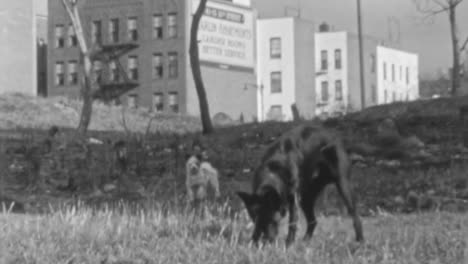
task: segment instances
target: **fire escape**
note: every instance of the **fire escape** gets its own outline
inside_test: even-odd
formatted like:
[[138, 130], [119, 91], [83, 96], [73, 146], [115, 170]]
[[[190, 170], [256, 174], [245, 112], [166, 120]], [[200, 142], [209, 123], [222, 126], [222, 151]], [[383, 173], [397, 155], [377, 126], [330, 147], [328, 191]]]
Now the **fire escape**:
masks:
[[99, 61], [108, 68], [111, 62], [115, 63], [117, 71], [117, 75], [114, 81], [109, 80], [103, 81], [102, 73], [99, 75], [98, 80], [99, 88], [93, 95], [94, 99], [100, 100], [104, 102], [109, 102], [120, 97], [122, 95], [139, 86], [139, 83], [130, 79], [126, 71], [120, 62], [121, 57], [138, 48], [138, 44], [134, 43], [117, 43], [115, 44], [107, 44], [98, 46], [92, 54], [90, 59], [93, 61]]

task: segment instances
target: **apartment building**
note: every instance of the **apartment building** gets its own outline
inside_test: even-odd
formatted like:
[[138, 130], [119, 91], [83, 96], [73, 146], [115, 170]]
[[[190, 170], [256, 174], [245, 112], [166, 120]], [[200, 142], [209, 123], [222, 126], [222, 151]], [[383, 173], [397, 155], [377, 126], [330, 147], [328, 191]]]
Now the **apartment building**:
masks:
[[315, 35], [315, 66], [316, 72], [315, 89], [317, 100], [316, 115], [325, 117], [340, 115], [347, 112], [358, 111], [364, 107], [404, 100], [414, 100], [419, 98], [418, 55], [412, 53], [384, 46], [380, 40], [367, 36], [363, 37], [364, 78], [365, 82], [364, 91], [366, 101], [362, 102], [361, 92], [359, 48], [358, 35], [343, 31], [329, 31], [328, 25], [322, 24], [319, 31]]
[[[138, 86], [119, 96], [118, 100], [130, 107], [146, 107], [155, 112], [176, 113], [199, 115], [198, 99], [190, 67], [188, 50], [192, 15], [198, 4], [198, 0], [96, 0], [81, 2], [80, 9], [85, 36], [91, 49], [100, 46], [123, 46], [132, 44], [137, 47], [120, 58], [119, 63], [125, 70], [128, 78]], [[242, 113], [247, 120], [256, 118], [255, 92], [245, 88], [250, 83], [255, 82], [254, 66], [254, 27], [255, 15], [247, 0], [228, 1], [220, 0], [210, 0], [201, 22], [198, 36], [203, 78], [212, 115], [223, 112], [234, 118], [238, 118]], [[79, 52], [76, 36], [67, 14], [60, 0], [49, 0], [49, 35], [48, 62], [49, 96], [64, 95], [74, 97], [80, 97], [79, 74]], [[98, 72], [100, 82], [116, 88], [122, 81], [118, 63], [94, 61], [94, 70]]]
[[257, 21], [257, 43], [258, 57], [257, 62], [258, 110], [258, 115], [261, 121], [270, 120], [292, 120], [293, 116], [292, 112], [291, 105], [295, 104], [303, 117], [308, 118], [312, 118], [315, 114], [316, 100], [314, 88], [315, 73], [314, 68], [315, 55], [314, 48], [314, 26], [312, 22], [293, 17], [282, 17], [284, 18], [261, 19]]

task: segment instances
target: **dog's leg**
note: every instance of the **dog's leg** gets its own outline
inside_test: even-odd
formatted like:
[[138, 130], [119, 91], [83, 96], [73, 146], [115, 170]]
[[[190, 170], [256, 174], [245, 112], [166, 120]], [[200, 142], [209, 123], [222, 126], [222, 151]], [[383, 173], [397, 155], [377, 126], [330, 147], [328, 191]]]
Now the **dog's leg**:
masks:
[[298, 199], [296, 194], [290, 194], [288, 197], [288, 204], [289, 220], [288, 235], [286, 241], [286, 246], [290, 245], [294, 242], [297, 230], [298, 215], [297, 206]]
[[297, 192], [300, 180], [299, 176], [300, 173], [297, 162], [297, 157], [290, 154], [289, 159], [289, 166], [292, 179], [291, 178], [292, 186], [288, 187], [290, 188], [288, 198], [287, 196], [288, 201], [289, 223], [288, 231], [288, 235], [286, 241], [286, 246], [289, 246], [293, 242], [294, 242], [297, 230], [298, 214], [297, 208], [298, 206], [298, 201]]
[[353, 195], [350, 182], [348, 179], [347, 175], [341, 174], [337, 182], [337, 188], [348, 210], [349, 215], [352, 217], [357, 241], [363, 241], [364, 239], [362, 225], [359, 215], [358, 215], [356, 206], [355, 199], [353, 199]]
[[305, 232], [304, 240], [307, 241], [311, 239], [313, 235], [317, 222], [315, 214], [315, 203], [321, 192], [327, 184], [327, 183], [323, 181], [318, 179], [308, 186], [303, 189], [302, 192], [301, 206], [305, 216], [307, 224], [306, 234]]

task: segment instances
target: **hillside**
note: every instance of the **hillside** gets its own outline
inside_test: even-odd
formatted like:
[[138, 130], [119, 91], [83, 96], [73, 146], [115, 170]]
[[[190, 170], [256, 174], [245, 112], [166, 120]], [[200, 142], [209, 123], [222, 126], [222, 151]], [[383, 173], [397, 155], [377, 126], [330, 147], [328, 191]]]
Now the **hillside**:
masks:
[[[109, 184], [122, 186], [120, 191], [105, 192], [104, 197], [88, 199], [91, 203], [103, 201], [114, 201], [119, 197], [150, 197], [163, 201], [177, 201], [184, 196], [184, 166], [185, 158], [194, 142], [201, 142], [208, 150], [212, 163], [220, 170], [222, 187], [225, 198], [236, 202], [235, 191], [249, 188], [249, 180], [266, 146], [287, 130], [298, 124], [293, 122], [270, 122], [218, 128], [214, 135], [204, 136], [200, 135], [198, 121], [188, 117], [162, 116], [155, 120], [153, 130], [143, 142], [127, 137], [122, 128], [110, 131], [121, 123], [121, 108], [97, 105], [90, 136], [103, 141], [103, 145], [93, 145], [80, 140], [70, 131], [65, 130], [65, 147], [60, 150], [54, 150], [40, 162], [44, 164], [39, 171], [48, 178], [48, 196], [29, 198], [27, 190], [17, 186], [25, 186], [28, 159], [20, 155], [8, 156], [3, 166], [11, 166], [11, 162], [22, 161], [23, 170], [8, 173], [6, 181], [10, 184], [6, 192], [17, 196], [28, 204], [32, 198], [37, 205], [51, 200], [50, 195], [63, 198], [70, 197], [70, 191], [59, 191], [54, 189], [71, 177], [77, 181], [79, 197], [86, 200], [94, 179], [100, 179], [99, 189]], [[468, 211], [468, 180], [465, 175], [468, 150], [464, 145], [465, 125], [458, 115], [460, 106], [464, 105], [466, 98], [444, 99], [403, 103], [373, 107], [360, 112], [322, 122], [325, 127], [333, 128], [342, 134], [350, 149], [359, 147], [362, 151], [352, 155], [355, 164], [353, 172], [354, 184], [360, 188], [358, 197], [362, 202], [362, 211], [368, 213], [381, 208], [393, 211], [408, 211], [438, 207], [452, 211]], [[43, 128], [55, 125], [74, 127], [71, 116], [76, 115], [78, 107], [67, 101], [67, 107], [50, 99], [33, 99], [15, 95], [0, 100], [3, 111], [0, 120], [10, 128], [17, 126]], [[129, 164], [128, 179], [127, 183], [115, 182], [119, 174], [112, 159], [113, 151], [112, 144], [120, 139], [126, 140], [129, 147]], [[4, 138], [0, 145], [5, 149], [12, 147], [21, 149], [22, 144], [27, 148], [39, 144], [42, 131], [29, 129], [30, 141], [12, 141]], [[136, 110], [128, 113], [133, 131], [145, 131], [149, 114]], [[391, 137], [381, 137], [380, 127], [389, 117], [396, 126]], [[61, 156], [65, 161], [61, 169], [51, 168], [47, 164]], [[86, 154], [80, 144], [88, 145]], [[15, 121], [10, 115], [14, 115], [22, 121]], [[136, 196], [130, 193], [133, 189], [138, 190]], [[7, 130], [13, 133], [24, 129]], [[176, 134], [172, 132], [195, 132]]]
[[[17, 94], [0, 95], [0, 129], [4, 129], [8, 130], [21, 128], [47, 129], [52, 125], [65, 128], [75, 128], [79, 121], [81, 106], [81, 102], [63, 97], [43, 98], [33, 97]], [[200, 130], [200, 124], [197, 118], [178, 115], [161, 114], [153, 115], [146, 109], [128, 109], [123, 111], [122, 107], [105, 105], [95, 101], [90, 127], [91, 130], [100, 131], [124, 131], [123, 116], [125, 116], [125, 121], [127, 129], [131, 131], [145, 132], [151, 118], [155, 116], [151, 127], [151, 131], [172, 132], [181, 133]]]

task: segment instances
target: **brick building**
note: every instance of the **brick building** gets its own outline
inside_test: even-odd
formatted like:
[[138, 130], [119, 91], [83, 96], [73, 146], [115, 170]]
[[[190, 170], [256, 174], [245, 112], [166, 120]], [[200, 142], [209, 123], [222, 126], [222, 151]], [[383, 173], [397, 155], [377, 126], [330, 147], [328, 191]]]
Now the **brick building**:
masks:
[[[190, 69], [188, 52], [190, 24], [193, 10], [199, 3], [195, 0], [94, 0], [82, 2], [79, 8], [85, 37], [91, 48], [99, 46], [108, 46], [133, 43], [138, 47], [120, 58], [120, 62], [131, 81], [136, 82], [138, 86], [120, 96], [120, 101], [131, 107], [146, 107], [156, 112], [172, 112], [199, 115], [198, 101]], [[256, 116], [256, 92], [246, 88], [248, 83], [255, 83], [254, 63], [239, 66], [244, 60], [223, 61], [223, 57], [239, 55], [233, 52], [228, 52], [221, 47], [231, 42], [250, 52], [254, 53], [254, 12], [248, 7], [231, 1], [209, 0], [207, 12], [202, 19], [198, 36], [200, 40], [200, 58], [202, 62], [202, 71], [212, 116], [221, 111], [236, 119], [241, 113], [248, 119]], [[49, 0], [48, 62], [49, 96], [64, 95], [75, 97], [80, 97], [79, 77], [79, 48], [67, 14], [60, 0]], [[101, 83], [115, 83], [122, 79], [115, 63], [105, 63], [94, 61], [95, 70], [99, 71]], [[232, 32], [240, 32], [242, 25], [250, 30], [251, 44], [239, 41], [234, 43], [235, 37]], [[252, 59], [255, 54], [248, 54]]]

